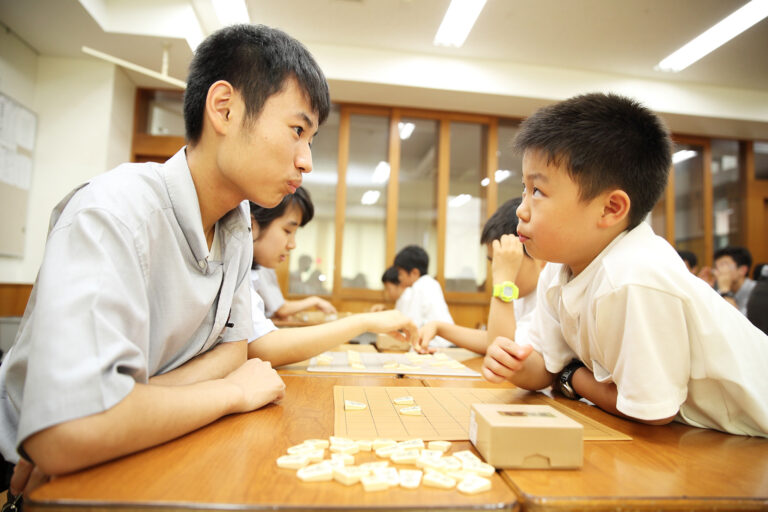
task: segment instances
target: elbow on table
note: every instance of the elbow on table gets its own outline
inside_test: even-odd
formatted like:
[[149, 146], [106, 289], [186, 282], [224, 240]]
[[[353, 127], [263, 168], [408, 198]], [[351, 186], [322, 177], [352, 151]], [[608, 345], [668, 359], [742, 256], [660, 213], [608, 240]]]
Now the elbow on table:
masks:
[[45, 475], [52, 476], [61, 475], [79, 470], [102, 461], [91, 458], [91, 453], [98, 453], [98, 449], [90, 450], [80, 449], [85, 446], [95, 447], [95, 441], [87, 431], [78, 431], [65, 423], [53, 426], [38, 432], [28, 437], [22, 444], [23, 450], [31, 460]]

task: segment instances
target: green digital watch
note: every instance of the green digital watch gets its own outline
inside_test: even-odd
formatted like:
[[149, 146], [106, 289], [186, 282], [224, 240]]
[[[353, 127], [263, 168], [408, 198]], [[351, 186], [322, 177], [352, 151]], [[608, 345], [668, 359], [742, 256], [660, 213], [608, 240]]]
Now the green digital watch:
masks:
[[507, 303], [519, 297], [519, 289], [513, 282], [509, 281], [505, 281], [498, 284], [494, 284], [493, 289], [493, 297], [497, 297], [502, 301]]

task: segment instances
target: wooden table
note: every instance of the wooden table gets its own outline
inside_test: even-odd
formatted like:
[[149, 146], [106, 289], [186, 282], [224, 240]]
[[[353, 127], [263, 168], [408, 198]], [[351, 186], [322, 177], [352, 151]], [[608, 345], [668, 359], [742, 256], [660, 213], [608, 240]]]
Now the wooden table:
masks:
[[[440, 507], [444, 509], [544, 510], [768, 510], [768, 439], [741, 437], [674, 424], [656, 428], [616, 418], [586, 403], [555, 397], [555, 401], [634, 438], [630, 441], [587, 441], [584, 447], [584, 466], [578, 470], [505, 470], [494, 475], [492, 491], [474, 496], [421, 486], [418, 490], [394, 489], [366, 494], [359, 485], [348, 488], [335, 482], [301, 483], [291, 470], [277, 469], [275, 460], [285, 449], [306, 439], [329, 437], [333, 430], [332, 391], [334, 385], [375, 386], [452, 386], [495, 387], [481, 379], [461, 377], [398, 378], [385, 376], [305, 374], [283, 375], [289, 391], [281, 404], [247, 414], [229, 416], [177, 440], [113, 462], [52, 481], [31, 493], [25, 506], [33, 512], [121, 509], [128, 510], [169, 510], [356, 509], [360, 508], [410, 510]], [[480, 367], [481, 357], [463, 361], [475, 370]], [[520, 390], [520, 401], [536, 400], [537, 396]], [[454, 449], [472, 448], [469, 442], [458, 442]]]
[[[737, 436], [675, 423], [664, 426], [650, 426], [618, 418], [586, 403], [555, 396], [557, 402], [632, 437], [632, 441], [589, 441], [584, 443], [584, 466], [578, 470], [505, 470], [501, 473], [512, 488], [524, 511], [601, 510], [768, 510], [768, 439]], [[486, 387], [490, 385], [480, 380], [430, 378], [424, 381], [427, 386], [467, 386]], [[521, 390], [520, 402], [527, 402], [526, 395], [534, 395]]]
[[[360, 484], [348, 487], [336, 482], [303, 483], [295, 475], [295, 471], [276, 467], [275, 461], [289, 447], [310, 438], [326, 438], [333, 433], [333, 385], [388, 386], [414, 386], [413, 380], [373, 376], [284, 376], [288, 392], [281, 404], [250, 413], [230, 416], [174, 441], [88, 470], [56, 479], [32, 492], [25, 506], [31, 512], [121, 509], [126, 510], [230, 510], [375, 508], [379, 509], [416, 510], [438, 507], [450, 510], [469, 509], [518, 510], [513, 492], [498, 473], [492, 477], [492, 490], [476, 495], [465, 495], [456, 490], [434, 489], [423, 485], [416, 490], [394, 488], [384, 491], [366, 493]], [[356, 454], [356, 463], [377, 459], [373, 453]], [[470, 442], [458, 442], [453, 445], [456, 450], [472, 448]]]

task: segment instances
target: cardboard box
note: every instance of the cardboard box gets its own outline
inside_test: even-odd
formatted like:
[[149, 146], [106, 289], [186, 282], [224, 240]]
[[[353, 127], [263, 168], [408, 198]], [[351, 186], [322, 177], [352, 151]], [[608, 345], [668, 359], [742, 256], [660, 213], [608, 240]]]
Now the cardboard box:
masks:
[[503, 404], [472, 404], [469, 431], [470, 439], [487, 463], [499, 468], [534, 468], [538, 469], [559, 468], [578, 468], [582, 466], [583, 454], [583, 425], [547, 405]]

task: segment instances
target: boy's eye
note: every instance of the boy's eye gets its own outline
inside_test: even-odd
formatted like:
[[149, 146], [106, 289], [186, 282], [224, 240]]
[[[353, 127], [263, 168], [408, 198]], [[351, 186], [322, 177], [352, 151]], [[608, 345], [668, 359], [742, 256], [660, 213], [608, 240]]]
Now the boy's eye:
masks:
[[297, 134], [297, 135], [302, 136], [300, 135], [304, 132], [304, 128], [300, 126], [295, 126], [294, 129]]
[[535, 187], [533, 189], [533, 195], [534, 197], [538, 197], [542, 196], [542, 194], [541, 190]]

